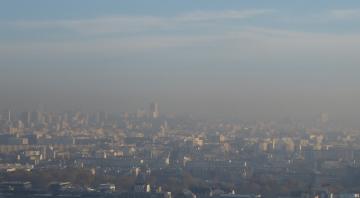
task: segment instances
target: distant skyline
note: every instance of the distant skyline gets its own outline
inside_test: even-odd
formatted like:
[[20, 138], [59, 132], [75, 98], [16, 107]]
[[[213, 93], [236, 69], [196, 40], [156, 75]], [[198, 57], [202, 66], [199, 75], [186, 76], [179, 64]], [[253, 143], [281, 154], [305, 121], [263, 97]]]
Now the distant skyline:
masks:
[[137, 108], [147, 107], [150, 102], [158, 102], [162, 112], [169, 113], [175, 112], [192, 114], [207, 117], [238, 117], [244, 119], [276, 119], [289, 116], [305, 119], [325, 111], [333, 118], [356, 124], [360, 115], [360, 2], [355, 0], [334, 1], [313, 1], [307, 0], [295, 1], [281, 0], [269, 1], [207, 0], [179, 1], [141, 0], [121, 1], [69, 0], [55, 1], [41, 0], [27, 1], [14, 0], [2, 2], [0, 8], [0, 108], [36, 108], [38, 104], [43, 104], [52, 109], [66, 109], [77, 107], [91, 110], [126, 111], [135, 112]]

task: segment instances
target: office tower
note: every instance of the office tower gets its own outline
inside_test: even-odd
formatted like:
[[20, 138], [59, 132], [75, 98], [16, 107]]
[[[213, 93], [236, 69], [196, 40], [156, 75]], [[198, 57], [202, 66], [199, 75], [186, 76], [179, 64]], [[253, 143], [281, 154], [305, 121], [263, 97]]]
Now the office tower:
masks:
[[153, 118], [158, 118], [160, 114], [159, 113], [159, 109], [158, 104], [154, 102], [155, 103], [151, 103], [150, 106], [150, 116]]
[[142, 118], [146, 116], [146, 111], [143, 109], [138, 109], [136, 115], [137, 118]]
[[22, 120], [25, 125], [27, 128], [31, 126], [31, 112], [23, 112], [22, 115]]
[[320, 123], [323, 124], [327, 123], [329, 119], [329, 118], [328, 114], [324, 113], [321, 113], [320, 116]]
[[12, 114], [11, 110], [7, 110], [3, 111], [2, 115], [2, 119], [8, 122], [12, 121]]
[[9, 109], [8, 114], [8, 121], [11, 121], [12, 119], [12, 113]]

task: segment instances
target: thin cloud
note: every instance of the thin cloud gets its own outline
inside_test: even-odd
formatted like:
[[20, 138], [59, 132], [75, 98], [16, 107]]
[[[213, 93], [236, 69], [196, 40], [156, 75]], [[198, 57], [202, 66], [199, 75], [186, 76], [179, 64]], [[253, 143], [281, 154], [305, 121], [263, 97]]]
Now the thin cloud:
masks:
[[87, 40], [88, 41], [42, 42], [25, 43], [2, 45], [0, 48], [0, 58], [4, 60], [14, 59], [18, 60], [22, 59], [26, 60], [43, 59], [56, 60], [60, 58], [61, 60], [82, 59], [112, 59], [121, 60], [126, 59], [130, 61], [151, 57], [152, 60], [161, 62], [164, 58], [163, 54], [169, 53], [168, 58], [172, 59], [174, 63], [183, 61], [186, 54], [190, 56], [185, 58], [191, 62], [191, 59], [197, 59], [193, 62], [201, 62], [214, 61], [225, 65], [230, 61], [236, 64], [243, 61], [260, 65], [277, 64], [286, 65], [299, 64], [310, 65], [315, 63], [321, 65], [333, 65], [337, 63], [352, 65], [358, 65], [360, 61], [357, 53], [360, 49], [360, 35], [356, 34], [350, 35], [344, 35], [317, 33], [297, 32], [284, 30], [261, 28], [245, 28], [234, 32], [211, 33], [200, 35], [193, 35], [181, 36], [177, 35], [165, 36], [161, 35], [155, 36], [135, 36], [123, 38], [114, 38]]
[[255, 9], [253, 10], [236, 10], [214, 11], [196, 11], [168, 17], [150, 16], [113, 16], [99, 17], [91, 19], [62, 20], [42, 21], [19, 21], [6, 23], [7, 25], [14, 26], [18, 28], [32, 29], [53, 29], [57, 28], [75, 31], [84, 33], [110, 33], [133, 32], [139, 32], [153, 29], [155, 30], [177, 28], [185, 28], [189, 25], [197, 24], [198, 25], [203, 22], [207, 23], [228, 20], [242, 20], [257, 17], [275, 12], [272, 10]]
[[198, 21], [204, 21], [221, 20], [242, 19], [258, 17], [258, 16], [270, 14], [274, 12], [273, 10], [269, 10], [265, 9], [264, 10], [260, 9], [258, 10], [245, 10], [239, 11], [235, 10], [217, 11], [212, 11], [214, 12], [208, 11], [200, 11], [189, 13], [176, 17], [177, 20], [189, 22]]
[[149, 28], [153, 28], [162, 27], [167, 25], [166, 21], [162, 18], [150, 16], [111, 16], [107, 17], [101, 17], [90, 19], [63, 20], [43, 21], [18, 21], [12, 24], [14, 26], [19, 28], [32, 29], [53, 29], [58, 28], [67, 30], [71, 30], [77, 32], [89, 32], [96, 33], [127, 32], [143, 30]]
[[336, 19], [347, 20], [360, 19], [360, 9], [338, 9], [334, 10], [331, 10], [330, 13], [332, 17]]

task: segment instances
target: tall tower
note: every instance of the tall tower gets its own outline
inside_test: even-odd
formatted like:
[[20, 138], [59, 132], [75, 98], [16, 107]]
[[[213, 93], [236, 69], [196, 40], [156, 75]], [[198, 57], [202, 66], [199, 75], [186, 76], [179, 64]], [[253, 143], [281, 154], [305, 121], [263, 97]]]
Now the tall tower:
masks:
[[8, 120], [8, 122], [11, 122], [12, 114], [11, 110], [8, 110], [7, 112], [8, 116], [7, 114]]
[[322, 124], [326, 124], [328, 122], [329, 118], [328, 114], [326, 113], [321, 113], [320, 116], [320, 123]]
[[160, 116], [158, 104], [154, 102], [150, 104], [150, 116], [153, 118], [158, 118]]
[[25, 126], [29, 128], [31, 124], [31, 120], [32, 122], [31, 117], [31, 112], [27, 111], [28, 112], [23, 112], [22, 115], [22, 121], [24, 122]]

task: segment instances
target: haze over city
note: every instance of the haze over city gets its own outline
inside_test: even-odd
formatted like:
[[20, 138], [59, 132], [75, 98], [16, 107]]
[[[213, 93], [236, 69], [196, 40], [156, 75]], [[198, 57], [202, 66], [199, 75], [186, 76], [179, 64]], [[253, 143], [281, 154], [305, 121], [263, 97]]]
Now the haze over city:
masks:
[[65, 0], [58, 1], [39, 0], [13, 0], [0, 2], [0, 198], [360, 198], [360, 104], [360, 0], [335, 1], [285, 0], [262, 1], [258, 0]]
[[301, 1], [273, 1], [269, 2], [251, 1], [140, 1], [64, 1], [52, 2], [40, 0], [23, 2], [15, 1], [3, 2], [0, 11], [0, 73], [1, 107], [33, 109], [42, 104], [55, 110], [79, 107], [84, 109], [130, 111], [147, 105], [149, 101], [158, 101], [162, 107], [162, 111], [170, 113], [176, 112], [213, 117], [238, 117], [244, 119], [266, 119], [287, 117], [304, 118], [326, 112], [336, 118], [355, 124], [360, 111], [358, 103], [360, 96], [359, 64], [360, 38], [359, 32], [360, 6], [358, 1], [329, 1], [323, 2]]

